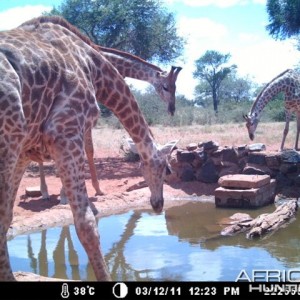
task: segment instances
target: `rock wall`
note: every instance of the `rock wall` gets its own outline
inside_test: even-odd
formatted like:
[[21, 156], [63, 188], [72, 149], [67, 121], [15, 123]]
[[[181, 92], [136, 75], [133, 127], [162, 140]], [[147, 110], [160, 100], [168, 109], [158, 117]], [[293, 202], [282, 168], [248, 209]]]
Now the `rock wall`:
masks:
[[215, 141], [197, 143], [191, 143], [184, 149], [177, 148], [172, 153], [169, 161], [172, 173], [167, 176], [167, 182], [178, 181], [198, 181], [206, 183], [216, 183], [221, 176], [231, 174], [267, 175], [276, 180], [276, 190], [279, 191], [283, 188], [289, 187], [300, 186], [300, 154], [294, 150], [287, 150], [280, 152], [268, 152], [264, 144], [259, 144], [243, 145], [235, 147], [221, 146]]

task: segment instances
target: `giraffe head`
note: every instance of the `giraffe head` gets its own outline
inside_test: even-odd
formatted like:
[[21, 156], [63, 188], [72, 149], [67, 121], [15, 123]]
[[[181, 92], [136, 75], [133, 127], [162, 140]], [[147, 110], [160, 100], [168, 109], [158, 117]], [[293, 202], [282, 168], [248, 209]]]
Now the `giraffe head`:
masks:
[[167, 159], [170, 154], [178, 141], [173, 141], [162, 146], [158, 146], [157, 152], [155, 156], [147, 162], [143, 161], [141, 162], [142, 173], [145, 179], [145, 180], [149, 187], [151, 193], [150, 200], [151, 205], [154, 211], [158, 213], [162, 211], [164, 203], [163, 192], [163, 185], [165, 176], [169, 169], [168, 165], [168, 161]]
[[177, 77], [179, 73], [182, 69], [181, 67], [176, 67], [172, 66], [170, 72], [168, 73], [157, 73], [157, 81], [154, 85], [156, 92], [160, 95], [161, 99], [168, 103], [168, 111], [173, 117], [175, 110], [175, 103], [176, 83]]
[[249, 137], [252, 140], [254, 140], [255, 132], [259, 121], [259, 117], [257, 112], [252, 112], [254, 113], [248, 113], [248, 115], [245, 115], [243, 116], [246, 121], [246, 126], [248, 131]]
[[[144, 155], [141, 153], [141, 170], [144, 178], [151, 192], [150, 201], [152, 207], [155, 212], [161, 212], [163, 208], [164, 203], [163, 192], [163, 187], [164, 179], [166, 174], [169, 170], [168, 161], [168, 157], [174, 148], [178, 141], [173, 141], [162, 146], [158, 146], [153, 157], [149, 159], [143, 159]], [[126, 139], [130, 149], [133, 152], [139, 154], [139, 153], [135, 144], [131, 139]]]

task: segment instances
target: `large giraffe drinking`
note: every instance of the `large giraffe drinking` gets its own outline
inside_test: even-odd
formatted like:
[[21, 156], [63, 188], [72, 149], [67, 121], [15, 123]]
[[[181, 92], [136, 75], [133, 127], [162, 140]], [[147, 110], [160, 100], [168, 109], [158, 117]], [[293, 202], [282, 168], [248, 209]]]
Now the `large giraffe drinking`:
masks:
[[84, 134], [93, 127], [99, 115], [98, 100], [106, 106], [117, 116], [135, 143], [140, 155], [143, 167], [142, 171], [151, 193], [150, 200], [153, 209], [157, 212], [162, 211], [164, 202], [163, 195], [163, 180], [166, 168], [166, 157], [174, 146], [175, 142], [160, 148], [156, 145], [146, 122], [135, 100], [123, 78], [105, 57], [99, 52], [94, 44], [74, 27], [61, 18], [55, 17], [41, 17], [29, 21], [12, 30], [0, 32], [0, 236], [0, 280], [15, 280], [10, 265], [6, 235], [12, 220], [14, 201], [23, 173], [31, 160], [43, 161], [45, 155], [50, 154], [56, 165], [72, 210], [76, 231], [92, 266], [97, 280], [109, 280], [110, 276], [101, 250], [96, 220], [89, 204], [84, 177]]
[[[150, 83], [155, 89], [162, 101], [166, 102], [168, 105], [168, 111], [172, 116], [175, 111], [175, 103], [176, 83], [177, 77], [182, 68], [172, 66], [170, 72], [163, 71], [162, 69], [138, 57], [123, 51], [98, 46], [99, 51], [108, 59], [123, 77], [133, 78]], [[90, 171], [92, 184], [96, 192], [96, 195], [104, 195], [100, 187], [94, 162], [94, 152], [91, 129], [85, 135], [85, 150]], [[39, 163], [40, 173], [40, 188], [42, 196], [42, 199], [46, 200], [50, 198], [49, 195], [42, 162]], [[64, 191], [61, 189], [60, 202], [62, 204], [66, 204], [67, 202]]]
[[285, 142], [289, 129], [289, 123], [291, 119], [292, 114], [295, 113], [297, 120], [297, 131], [295, 141], [295, 149], [298, 150], [298, 144], [300, 128], [300, 74], [294, 70], [288, 69], [280, 74], [268, 83], [262, 90], [259, 94], [254, 102], [248, 115], [243, 115], [246, 120], [246, 126], [248, 130], [249, 137], [252, 141], [254, 139], [254, 135], [264, 107], [277, 95], [282, 92], [284, 93], [284, 97], [285, 101], [284, 103], [286, 118], [285, 129], [284, 127], [282, 142], [281, 141], [280, 151], [282, 151], [284, 147]]

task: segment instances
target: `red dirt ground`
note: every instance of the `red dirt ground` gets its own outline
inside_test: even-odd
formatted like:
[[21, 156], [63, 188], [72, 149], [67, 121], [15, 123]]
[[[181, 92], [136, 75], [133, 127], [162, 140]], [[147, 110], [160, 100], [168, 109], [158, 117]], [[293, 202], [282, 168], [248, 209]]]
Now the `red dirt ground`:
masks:
[[[139, 162], [126, 162], [122, 155], [112, 157], [102, 151], [99, 158], [95, 159], [96, 166], [101, 189], [106, 194], [103, 196], [96, 196], [89, 177], [88, 168], [86, 164], [86, 184], [89, 197], [90, 203], [95, 213], [99, 213], [100, 216], [116, 213], [136, 207], [145, 207], [150, 208], [149, 200], [150, 192], [148, 187], [134, 189], [130, 192], [126, 190], [143, 181], [139, 166]], [[37, 197], [27, 197], [25, 191], [27, 187], [35, 187], [39, 186], [39, 174], [37, 164], [32, 163], [23, 176], [17, 195], [14, 206], [14, 218], [11, 226], [15, 232], [24, 232], [49, 226], [53, 226], [60, 222], [59, 218], [66, 221], [67, 217], [60, 214], [67, 212], [69, 218], [71, 218], [69, 205], [59, 205], [59, 196], [61, 185], [60, 179], [56, 176], [54, 163], [45, 163], [46, 179], [50, 196], [50, 201], [41, 200], [41, 196]], [[209, 185], [198, 182], [177, 182], [179, 183], [164, 184], [164, 190], [165, 206], [174, 205], [172, 200], [179, 200], [189, 197], [213, 195], [214, 190], [218, 184], [211, 184]]]

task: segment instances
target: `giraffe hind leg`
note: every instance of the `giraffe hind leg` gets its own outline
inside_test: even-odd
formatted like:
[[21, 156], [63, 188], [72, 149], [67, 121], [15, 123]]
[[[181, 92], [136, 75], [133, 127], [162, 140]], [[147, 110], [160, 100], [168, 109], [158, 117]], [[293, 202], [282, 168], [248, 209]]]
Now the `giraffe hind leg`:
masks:
[[95, 196], [96, 195], [100, 195], [98, 196], [104, 195], [104, 193], [100, 188], [99, 182], [97, 178], [97, 173], [96, 168], [94, 162], [94, 149], [93, 145], [92, 134], [91, 129], [87, 131], [85, 137], [85, 150], [87, 157], [88, 162], [91, 176], [92, 184], [96, 192]]
[[45, 200], [50, 200], [50, 197], [48, 192], [48, 188], [46, 182], [44, 170], [44, 166], [42, 162], [40, 162], [39, 165], [40, 181], [40, 190], [42, 195], [42, 199]]
[[[67, 129], [68, 137], [61, 133], [56, 133], [55, 129], [55, 120], [48, 120], [45, 129], [45, 135], [44, 142], [51, 156], [55, 161], [58, 172], [61, 179], [73, 214], [75, 227], [78, 237], [88, 256], [96, 276], [97, 280], [109, 280], [110, 278], [104, 258], [101, 250], [98, 230], [95, 217], [90, 206], [85, 184], [84, 169], [83, 133], [78, 132], [79, 125]], [[47, 133], [47, 128], [51, 129]]]

